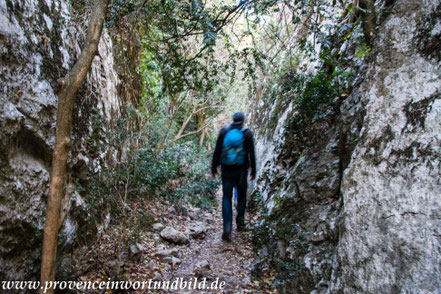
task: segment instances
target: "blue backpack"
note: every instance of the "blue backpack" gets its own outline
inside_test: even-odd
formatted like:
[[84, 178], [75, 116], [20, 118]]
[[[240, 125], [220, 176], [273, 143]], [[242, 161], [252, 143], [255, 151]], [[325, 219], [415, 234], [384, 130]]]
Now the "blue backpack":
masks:
[[245, 128], [237, 129], [239, 128], [231, 128], [226, 134], [223, 141], [221, 157], [221, 164], [226, 165], [243, 165], [245, 162], [245, 154], [244, 143], [245, 139], [244, 134]]

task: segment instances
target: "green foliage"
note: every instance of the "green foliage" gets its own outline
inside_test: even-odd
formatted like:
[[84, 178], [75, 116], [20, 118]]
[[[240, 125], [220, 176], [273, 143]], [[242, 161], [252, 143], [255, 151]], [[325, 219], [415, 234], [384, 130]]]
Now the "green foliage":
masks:
[[199, 206], [209, 206], [210, 202], [206, 198], [213, 194], [217, 188], [219, 182], [208, 177], [209, 173], [209, 155], [207, 151], [202, 150], [190, 143], [168, 147], [159, 154], [155, 154], [154, 149], [141, 149], [137, 159], [133, 182], [136, 183], [136, 189], [131, 190], [131, 197], [144, 194], [145, 196], [158, 195], [162, 197], [168, 197], [176, 201], [185, 201], [189, 200], [192, 204]]
[[359, 60], [370, 54], [371, 49], [368, 45], [364, 44], [361, 44], [357, 49], [355, 53], [355, 54]]
[[[156, 103], [161, 94], [162, 82], [160, 67], [155, 59], [155, 55], [147, 50], [145, 50], [141, 53], [140, 60], [140, 64], [137, 71], [141, 75], [142, 79], [141, 83], [143, 90], [143, 97], [147, 97], [143, 101], [145, 102]], [[141, 39], [141, 45], [147, 41], [145, 39]], [[157, 105], [152, 105], [149, 107], [147, 109], [159, 106]], [[150, 97], [150, 99], [147, 98]]]
[[137, 3], [133, 9], [140, 13], [142, 41], [143, 54], [148, 56], [147, 60], [142, 61], [141, 67], [155, 62], [156, 71], [160, 76], [163, 95], [173, 96], [183, 91], [190, 90], [207, 93], [217, 84], [217, 79], [211, 78], [218, 73], [220, 62], [213, 57], [213, 48], [216, 44], [218, 33], [228, 22], [230, 17], [241, 9], [241, 5], [235, 5], [207, 6], [204, 2], [197, 0], [189, 2], [185, 1], [167, 0], [169, 1], [152, 1]]
[[[140, 131], [133, 131], [132, 127], [134, 121], [139, 120], [141, 114], [129, 106], [124, 115], [110, 123], [103, 119], [96, 110], [93, 136], [89, 143], [91, 150], [95, 149], [97, 154], [101, 154], [110, 144], [111, 150], [121, 150], [121, 147], [129, 148], [122, 159], [122, 154], [118, 155], [122, 160], [116, 161], [96, 173], [91, 173], [87, 182], [83, 183], [77, 182], [74, 189], [85, 198], [85, 210], [73, 209], [81, 223], [78, 234], [84, 242], [88, 242], [96, 230], [96, 224], [101, 222], [107, 213], [120, 217], [128, 201], [139, 198], [155, 199], [160, 198], [166, 198], [179, 203], [188, 202], [201, 207], [208, 207], [214, 204], [211, 199], [218, 186], [219, 182], [208, 177], [210, 153], [190, 142], [179, 144], [167, 144], [162, 148], [160, 144], [164, 136], [164, 126], [152, 116], [147, 116], [147, 122]], [[153, 215], [145, 213], [139, 221], [144, 226], [150, 226], [154, 219]], [[136, 144], [145, 144], [143, 148], [138, 148]]]
[[348, 72], [339, 71], [337, 68], [332, 74], [322, 70], [313, 75], [300, 75], [296, 73], [287, 73], [283, 78], [283, 91], [289, 91], [292, 95], [294, 102], [296, 112], [285, 126], [286, 145], [294, 147], [290, 148], [291, 154], [287, 154], [295, 160], [300, 156], [304, 148], [314, 143], [314, 139], [316, 138], [321, 127], [320, 123], [331, 118], [336, 114], [340, 99], [346, 97], [351, 90], [349, 86], [352, 74]]
[[122, 17], [131, 13], [136, 9], [138, 8], [140, 4], [136, 1], [118, 0], [111, 0], [108, 10], [106, 22], [106, 26], [109, 27], [116, 25], [119, 19], [123, 18]]

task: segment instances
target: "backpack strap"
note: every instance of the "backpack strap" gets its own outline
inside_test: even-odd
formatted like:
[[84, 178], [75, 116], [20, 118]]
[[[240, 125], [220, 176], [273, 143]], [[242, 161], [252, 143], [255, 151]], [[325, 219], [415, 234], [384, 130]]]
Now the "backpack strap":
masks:
[[[235, 128], [231, 123], [230, 126], [229, 124], [225, 133], [225, 135], [231, 130]], [[246, 127], [239, 127], [241, 128], [237, 128], [245, 135], [245, 132], [249, 129]]]

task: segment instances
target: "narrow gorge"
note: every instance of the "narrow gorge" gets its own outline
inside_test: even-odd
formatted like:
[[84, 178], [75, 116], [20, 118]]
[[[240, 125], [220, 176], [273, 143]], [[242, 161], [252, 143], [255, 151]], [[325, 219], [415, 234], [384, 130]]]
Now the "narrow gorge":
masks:
[[[441, 4], [440, 0], [421, 0], [207, 1], [141, 1], [111, 0], [107, 9], [104, 28], [99, 41], [98, 51], [75, 99], [71, 143], [67, 165], [58, 239], [55, 280], [60, 281], [172, 281], [177, 278], [195, 281], [224, 282], [225, 288], [199, 291], [209, 293], [441, 293]], [[43, 236], [55, 138], [58, 100], [61, 79], [71, 70], [83, 50], [93, 1], [67, 0], [0, 0], [0, 127], [0, 275], [3, 287], [0, 293], [36, 293], [29, 289], [4, 288], [7, 281], [40, 281]], [[234, 230], [231, 244], [222, 240], [221, 179], [210, 177], [210, 166], [218, 133], [236, 111], [246, 112], [246, 125], [254, 134], [257, 169], [256, 180], [249, 180], [245, 233]], [[131, 289], [84, 290], [80, 293], [194, 293], [190, 290]], [[54, 293], [79, 293], [71, 289]]]

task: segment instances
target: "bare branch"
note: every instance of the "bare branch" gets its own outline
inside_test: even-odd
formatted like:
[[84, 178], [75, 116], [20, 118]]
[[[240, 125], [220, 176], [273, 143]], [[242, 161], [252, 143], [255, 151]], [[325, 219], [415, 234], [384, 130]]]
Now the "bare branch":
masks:
[[173, 141], [178, 141], [178, 140], [190, 135], [195, 134], [200, 132], [206, 128], [211, 124], [212, 120], [208, 120], [210, 121], [203, 126], [197, 130], [184, 134], [179, 137], [174, 139]]

